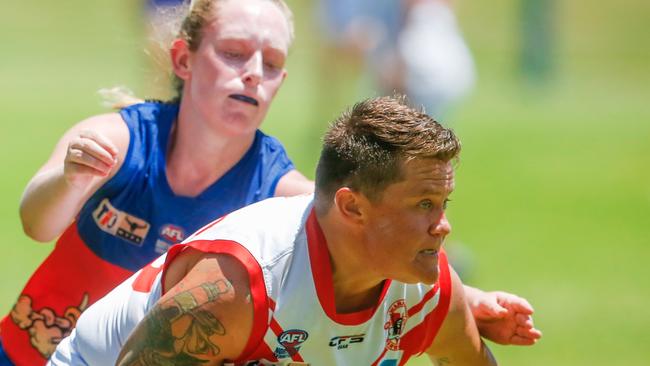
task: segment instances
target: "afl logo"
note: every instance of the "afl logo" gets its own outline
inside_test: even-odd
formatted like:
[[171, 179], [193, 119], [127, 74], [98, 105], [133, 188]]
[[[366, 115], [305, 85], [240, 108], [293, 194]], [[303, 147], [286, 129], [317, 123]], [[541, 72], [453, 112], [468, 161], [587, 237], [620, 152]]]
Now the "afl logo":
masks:
[[275, 352], [276, 358], [283, 358], [292, 357], [297, 354], [299, 350], [302, 345], [308, 338], [308, 334], [305, 330], [293, 329], [282, 332], [277, 338], [280, 346], [276, 348]]
[[403, 298], [392, 303], [387, 313], [388, 319], [384, 325], [384, 329], [388, 331], [386, 342], [386, 348], [395, 351], [399, 349], [400, 338], [404, 330], [408, 316], [407, 307]]
[[178, 243], [184, 240], [185, 235], [184, 234], [184, 230], [180, 227], [172, 224], [168, 224], [163, 226], [160, 233], [161, 237], [167, 241], [171, 243]]

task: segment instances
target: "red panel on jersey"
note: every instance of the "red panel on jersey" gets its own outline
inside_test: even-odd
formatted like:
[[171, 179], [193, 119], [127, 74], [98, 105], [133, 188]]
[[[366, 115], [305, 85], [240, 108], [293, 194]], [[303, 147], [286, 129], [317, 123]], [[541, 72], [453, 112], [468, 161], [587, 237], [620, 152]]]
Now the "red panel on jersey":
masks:
[[[2, 320], [1, 326], [2, 342], [6, 353], [16, 366], [36, 366], [43, 365], [60, 340], [70, 333], [82, 311], [105, 295], [115, 286], [130, 276], [132, 272], [104, 261], [86, 247], [78, 233], [76, 224], [72, 224], [59, 239], [53, 251], [31, 277], [10, 314]], [[72, 256], [79, 265], [70, 266]]]

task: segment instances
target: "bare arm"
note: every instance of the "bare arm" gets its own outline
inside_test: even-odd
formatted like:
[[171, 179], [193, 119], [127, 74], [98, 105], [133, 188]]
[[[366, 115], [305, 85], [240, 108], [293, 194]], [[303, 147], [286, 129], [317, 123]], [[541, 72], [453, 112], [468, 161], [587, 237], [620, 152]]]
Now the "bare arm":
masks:
[[59, 141], [50, 157], [29, 182], [23, 195], [20, 206], [20, 216], [25, 233], [35, 240], [45, 242], [52, 240], [59, 236], [72, 221], [85, 201], [103, 184], [119, 170], [129, 144], [129, 134], [126, 125], [118, 114], [114, 113], [92, 117], [79, 123], [66, 132]]
[[[170, 365], [219, 365], [223, 361], [236, 359], [244, 349], [252, 328], [253, 306], [250, 300], [250, 291], [246, 269], [231, 257], [223, 255], [203, 255], [186, 271], [188, 261], [180, 257], [172, 263], [168, 277], [178, 277], [187, 272], [159, 301], [138, 325], [128, 339], [121, 352], [117, 362], [121, 366]], [[186, 258], [193, 262], [191, 252]]]
[[452, 294], [449, 312], [432, 344], [426, 352], [434, 365], [452, 366], [456, 365], [469, 366], [484, 366], [497, 365], [489, 349], [480, 338], [477, 327], [466, 301], [463, 286], [457, 274], [450, 267], [452, 283]]
[[314, 182], [305, 177], [303, 174], [296, 170], [292, 170], [283, 176], [278, 182], [275, 192], [275, 196], [283, 196], [288, 197], [303, 194], [309, 194], [314, 192]]

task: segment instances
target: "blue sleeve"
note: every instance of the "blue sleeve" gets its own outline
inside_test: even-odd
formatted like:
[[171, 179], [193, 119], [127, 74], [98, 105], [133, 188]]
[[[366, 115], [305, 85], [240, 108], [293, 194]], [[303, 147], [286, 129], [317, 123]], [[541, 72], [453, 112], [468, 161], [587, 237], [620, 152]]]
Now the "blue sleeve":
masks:
[[263, 137], [263, 147], [264, 165], [265, 167], [262, 179], [262, 195], [267, 197], [273, 197], [279, 180], [290, 171], [295, 169], [295, 166], [288, 156], [284, 147], [276, 138], [265, 135]]

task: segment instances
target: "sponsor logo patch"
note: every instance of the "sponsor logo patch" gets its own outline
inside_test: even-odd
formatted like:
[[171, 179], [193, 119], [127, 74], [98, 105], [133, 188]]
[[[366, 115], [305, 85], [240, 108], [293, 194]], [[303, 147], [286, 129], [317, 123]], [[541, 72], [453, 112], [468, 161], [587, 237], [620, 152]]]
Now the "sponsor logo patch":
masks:
[[299, 352], [299, 350], [302, 345], [308, 338], [308, 334], [306, 331], [297, 329], [292, 329], [283, 332], [278, 336], [277, 340], [280, 345], [275, 349], [275, 355], [278, 359], [292, 357]]
[[405, 327], [408, 316], [407, 307], [403, 298], [392, 303], [388, 310], [387, 315], [388, 320], [384, 325], [384, 329], [387, 331], [386, 348], [390, 350], [395, 351], [399, 349], [400, 338]]
[[330, 340], [329, 345], [331, 347], [336, 347], [337, 350], [343, 349], [347, 349], [351, 344], [364, 342], [365, 334], [358, 334], [360, 335], [340, 336], [334, 337]]
[[185, 236], [183, 228], [172, 224], [168, 224], [163, 226], [160, 232], [160, 236], [165, 240], [172, 243], [178, 243], [184, 240]]
[[105, 197], [93, 212], [93, 218], [100, 229], [112, 235], [119, 237], [132, 244], [141, 246], [150, 228], [150, 224], [142, 219], [119, 210], [112, 206], [109, 200]]
[[185, 238], [185, 232], [183, 228], [172, 224], [167, 224], [162, 227], [159, 234], [161, 237], [156, 240], [155, 247], [155, 251], [160, 254], [167, 252], [170, 247], [174, 244], [182, 242]]

